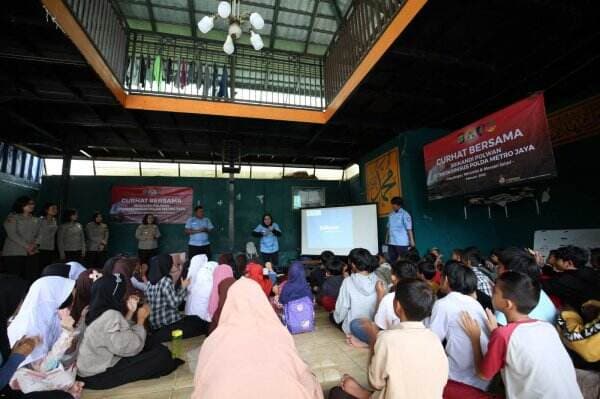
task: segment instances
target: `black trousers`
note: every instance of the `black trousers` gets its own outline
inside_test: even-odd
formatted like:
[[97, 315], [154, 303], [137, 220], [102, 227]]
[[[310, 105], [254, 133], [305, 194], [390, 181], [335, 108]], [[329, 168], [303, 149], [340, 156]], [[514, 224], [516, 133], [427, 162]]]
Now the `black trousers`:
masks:
[[195, 255], [201, 254], [205, 254], [210, 262], [211, 256], [211, 250], [210, 243], [209, 245], [201, 246], [188, 245], [188, 259], [192, 259]]
[[146, 346], [151, 347], [156, 346], [163, 342], [167, 342], [172, 339], [171, 332], [178, 329], [183, 331], [183, 339], [207, 334], [209, 323], [196, 316], [185, 316], [182, 320], [154, 331], [147, 338]]
[[9, 387], [5, 387], [0, 393], [0, 398], [13, 399], [73, 399], [72, 395], [66, 392], [62, 391], [52, 391], [34, 392], [27, 394], [25, 394], [20, 391], [12, 391]]
[[391, 264], [393, 264], [397, 262], [399, 256], [407, 253], [409, 248], [408, 246], [407, 246], [388, 245], [388, 259]]
[[58, 255], [56, 251], [52, 250], [40, 250], [38, 254], [39, 269], [41, 274], [41, 272], [45, 267], [51, 264], [56, 263], [58, 259]]
[[271, 262], [273, 266], [274, 267], [278, 266], [278, 252], [270, 253], [265, 253], [261, 252], [262, 261], [265, 263], [267, 262]]
[[2, 258], [3, 268], [6, 273], [18, 276], [30, 282], [35, 281], [40, 276], [41, 272], [39, 265], [38, 255], [18, 256], [3, 256]]
[[102, 269], [107, 259], [106, 251], [87, 251], [86, 256], [86, 268], [93, 268]]
[[158, 251], [157, 249], [152, 249], [148, 250], [142, 249], [138, 249], [138, 257], [141, 263], [149, 264], [149, 260], [153, 257], [157, 255]]
[[65, 257], [64, 262], [68, 262], [73, 261], [81, 263], [85, 262], [84, 261], [81, 250], [79, 251], [65, 251]]
[[158, 345], [142, 352], [135, 356], [123, 358], [116, 364], [102, 373], [89, 377], [79, 377], [77, 378], [85, 383], [85, 389], [99, 390], [112, 388], [136, 381], [158, 378], [169, 374], [175, 370], [178, 366], [184, 363], [181, 359], [172, 359], [170, 351], [164, 346]]
[[356, 397], [347, 393], [341, 388], [338, 385], [330, 390], [328, 397], [328, 399], [356, 399]]

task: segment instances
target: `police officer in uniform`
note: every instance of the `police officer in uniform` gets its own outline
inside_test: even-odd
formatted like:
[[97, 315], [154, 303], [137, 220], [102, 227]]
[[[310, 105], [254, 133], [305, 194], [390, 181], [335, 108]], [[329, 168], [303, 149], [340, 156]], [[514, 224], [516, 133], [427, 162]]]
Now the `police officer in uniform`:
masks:
[[65, 213], [63, 219], [63, 224], [60, 225], [57, 232], [57, 245], [61, 261], [65, 262], [72, 261], [82, 262], [86, 255], [86, 250], [84, 232], [82, 225], [78, 221], [78, 212], [74, 209], [68, 209]]
[[35, 203], [30, 197], [22, 196], [17, 199], [13, 205], [12, 211], [8, 216], [4, 223], [4, 227], [6, 234], [2, 254], [4, 268], [6, 272], [23, 278], [32, 282], [38, 277], [40, 273], [37, 256], [38, 252], [37, 242], [39, 231], [39, 219], [33, 216], [33, 212], [35, 207]]
[[91, 268], [102, 268], [107, 258], [106, 251], [109, 235], [108, 226], [104, 223], [101, 213], [96, 211], [93, 215], [91, 221], [86, 225], [85, 230], [86, 240], [87, 266]]
[[39, 270], [41, 271], [47, 266], [55, 262], [57, 258], [56, 243], [56, 235], [58, 227], [57, 217], [58, 211], [57, 205], [53, 203], [46, 203], [43, 210], [43, 214], [39, 219], [40, 228], [38, 237], [39, 251]]
[[142, 224], [137, 227], [135, 235], [138, 242], [138, 255], [139, 259], [142, 264], [148, 264], [149, 260], [154, 256], [157, 255], [158, 242], [158, 238], [160, 238], [161, 234], [156, 223], [156, 218], [151, 214], [146, 214], [142, 220]]
[[189, 259], [191, 259], [198, 254], [206, 254], [210, 261], [211, 255], [211, 251], [209, 238], [208, 234], [214, 229], [214, 227], [209, 218], [205, 217], [203, 206], [197, 206], [194, 211], [195, 215], [187, 220], [185, 227], [185, 232], [189, 237], [188, 247], [189, 253]]

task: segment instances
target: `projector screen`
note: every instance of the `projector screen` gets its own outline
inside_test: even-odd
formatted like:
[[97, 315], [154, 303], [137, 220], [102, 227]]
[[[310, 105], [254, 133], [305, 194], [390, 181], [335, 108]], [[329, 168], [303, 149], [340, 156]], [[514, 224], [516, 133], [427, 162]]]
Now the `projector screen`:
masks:
[[303, 255], [318, 255], [327, 249], [338, 255], [346, 256], [353, 248], [359, 247], [367, 249], [374, 255], [379, 251], [378, 242], [377, 209], [375, 204], [319, 208], [301, 209], [301, 247]]

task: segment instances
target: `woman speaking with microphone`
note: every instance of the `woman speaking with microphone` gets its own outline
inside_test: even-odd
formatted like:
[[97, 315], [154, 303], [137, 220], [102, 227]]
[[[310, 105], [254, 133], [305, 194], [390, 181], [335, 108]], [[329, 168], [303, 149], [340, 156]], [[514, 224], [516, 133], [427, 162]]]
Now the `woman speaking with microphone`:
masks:
[[252, 235], [256, 237], [260, 237], [260, 250], [263, 263], [270, 262], [275, 266], [278, 265], [278, 254], [279, 250], [278, 237], [280, 237], [282, 233], [278, 224], [273, 222], [272, 217], [268, 212], [263, 217], [263, 221], [253, 230]]

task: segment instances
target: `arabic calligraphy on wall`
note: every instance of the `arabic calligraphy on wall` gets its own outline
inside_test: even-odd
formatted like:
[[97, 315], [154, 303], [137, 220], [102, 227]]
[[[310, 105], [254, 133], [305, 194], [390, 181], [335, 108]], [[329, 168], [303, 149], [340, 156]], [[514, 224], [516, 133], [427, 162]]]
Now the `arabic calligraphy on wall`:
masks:
[[390, 200], [396, 196], [401, 196], [401, 185], [399, 165], [399, 152], [397, 147], [373, 159], [365, 164], [366, 193], [368, 202], [376, 202], [378, 205], [378, 215], [382, 216], [386, 215], [392, 211]]

